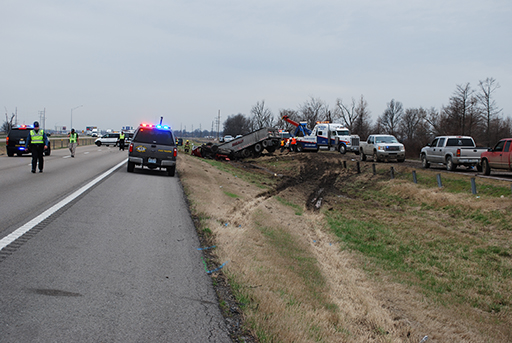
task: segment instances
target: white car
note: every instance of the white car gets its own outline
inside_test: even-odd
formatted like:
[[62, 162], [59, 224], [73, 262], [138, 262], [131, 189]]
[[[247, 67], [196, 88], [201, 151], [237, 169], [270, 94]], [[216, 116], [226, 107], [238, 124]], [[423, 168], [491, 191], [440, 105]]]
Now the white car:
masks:
[[111, 145], [116, 146], [118, 143], [119, 137], [119, 133], [108, 133], [95, 140], [95, 144], [98, 146], [104, 145], [108, 146]]
[[224, 142], [229, 142], [235, 139], [234, 138], [234, 137], [230, 135], [226, 135], [225, 137], [224, 135]]

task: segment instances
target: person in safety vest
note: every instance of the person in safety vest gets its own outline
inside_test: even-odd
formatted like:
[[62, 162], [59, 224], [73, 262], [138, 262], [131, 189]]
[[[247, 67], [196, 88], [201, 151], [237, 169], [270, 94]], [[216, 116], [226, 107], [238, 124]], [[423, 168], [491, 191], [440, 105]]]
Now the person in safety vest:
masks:
[[69, 140], [69, 149], [71, 153], [71, 157], [75, 158], [74, 157], [76, 149], [77, 146], [79, 142], [78, 138], [78, 134], [76, 133], [74, 128], [72, 128], [70, 133], [68, 134]]
[[125, 148], [125, 135], [123, 131], [122, 130], [119, 136], [119, 150], [123, 150], [124, 152]]
[[36, 120], [33, 125], [34, 129], [30, 131], [26, 141], [25, 148], [27, 149], [29, 148], [32, 154], [32, 167], [31, 172], [35, 174], [37, 165], [39, 164], [39, 172], [42, 173], [43, 171], [44, 161], [43, 154], [45, 149], [47, 149], [49, 142], [48, 138], [43, 129], [39, 129], [39, 124]]
[[186, 142], [184, 148], [185, 153], [189, 153], [190, 151], [190, 144], [189, 140], [186, 140]]
[[280, 146], [281, 146], [280, 150], [281, 154], [284, 150], [285, 148], [285, 139], [281, 139]]
[[290, 151], [294, 151], [295, 153], [296, 149], [296, 143], [297, 145], [296, 137], [292, 137], [291, 140], [290, 147]]

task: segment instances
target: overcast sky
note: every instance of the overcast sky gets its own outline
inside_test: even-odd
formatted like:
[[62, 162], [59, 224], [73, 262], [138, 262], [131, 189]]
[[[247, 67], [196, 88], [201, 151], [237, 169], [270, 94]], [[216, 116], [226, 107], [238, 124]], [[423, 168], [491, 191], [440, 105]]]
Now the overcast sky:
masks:
[[337, 0], [271, 0], [178, 0], [0, 0], [0, 103], [3, 113], [13, 113], [17, 107], [19, 122], [31, 123], [38, 118], [38, 111], [46, 110], [46, 127], [69, 126], [73, 112], [73, 127], [79, 130], [91, 125], [104, 129], [119, 129], [123, 126], [136, 126], [142, 122], [157, 122], [161, 116], [175, 128], [210, 130], [220, 109], [222, 123], [229, 115], [241, 113], [248, 116], [253, 105], [262, 100], [276, 116], [281, 109], [296, 109], [312, 97], [320, 99], [333, 108], [338, 97], [348, 102], [363, 95], [369, 105], [373, 120], [383, 112], [391, 99], [402, 102], [405, 107], [439, 108], [447, 104], [457, 85], [468, 83], [476, 90], [480, 80], [493, 76], [502, 87], [495, 92], [495, 99], [507, 117], [512, 115], [512, 0], [359, 0], [355, 1]]

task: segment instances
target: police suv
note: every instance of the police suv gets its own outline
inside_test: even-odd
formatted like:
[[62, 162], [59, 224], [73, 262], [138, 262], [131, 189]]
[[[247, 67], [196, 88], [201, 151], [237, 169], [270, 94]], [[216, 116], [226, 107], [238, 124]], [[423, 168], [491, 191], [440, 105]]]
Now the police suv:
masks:
[[[19, 125], [11, 128], [6, 138], [6, 145], [7, 155], [10, 157], [14, 156], [15, 153], [17, 156], [21, 156], [25, 154], [31, 153], [30, 148], [25, 149], [25, 145], [31, 130], [34, 128], [32, 125]], [[51, 144], [44, 150], [44, 153], [47, 157], [51, 152]], [[49, 136], [48, 132], [46, 136]]]
[[136, 131], [129, 146], [127, 172], [133, 172], [136, 166], [146, 167], [150, 169], [166, 169], [169, 176], [174, 176], [176, 168], [177, 149], [175, 139], [172, 131], [170, 127], [165, 125], [161, 125], [141, 124]]

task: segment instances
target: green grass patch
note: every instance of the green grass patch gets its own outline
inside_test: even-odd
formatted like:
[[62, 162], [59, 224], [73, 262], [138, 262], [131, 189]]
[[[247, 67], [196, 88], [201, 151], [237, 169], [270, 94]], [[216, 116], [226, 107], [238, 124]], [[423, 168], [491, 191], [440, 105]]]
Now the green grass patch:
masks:
[[233, 193], [227, 191], [223, 191], [224, 194], [232, 198], [239, 198], [239, 196]]
[[275, 196], [275, 199], [279, 201], [281, 203], [287, 206], [291, 207], [295, 209], [295, 214], [300, 216], [301, 215], [303, 214], [303, 210], [302, 206], [300, 206], [285, 199], [281, 197], [277, 196]]

